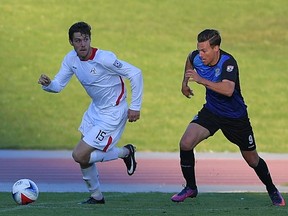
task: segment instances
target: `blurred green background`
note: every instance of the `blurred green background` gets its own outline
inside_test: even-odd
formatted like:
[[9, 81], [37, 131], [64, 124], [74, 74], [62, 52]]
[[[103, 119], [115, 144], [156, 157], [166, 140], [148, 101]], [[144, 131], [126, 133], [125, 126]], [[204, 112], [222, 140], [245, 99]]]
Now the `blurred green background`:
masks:
[[[238, 61], [243, 94], [247, 104], [259, 151], [264, 152], [288, 152], [287, 107], [287, 83], [288, 77], [287, 64], [288, 25], [286, 0], [221, 0], [217, 1], [211, 0], [203, 1], [195, 0], [80, 0], [1, 0], [0, 7], [0, 72], [0, 107], [0, 149], [72, 149], [78, 142], [80, 135], [78, 129], [83, 113], [91, 101], [75, 77], [60, 94], [50, 94], [43, 91], [36, 81], [42, 72], [52, 77], [57, 73], [63, 58], [72, 48], [68, 42], [68, 29], [75, 22], [84, 20], [92, 26], [92, 45], [101, 49], [111, 50], [121, 59], [131, 63], [142, 69], [144, 77], [145, 89], [141, 119], [136, 123], [128, 123], [122, 139], [119, 144], [135, 143], [138, 151], [178, 151], [178, 142], [187, 125], [204, 103], [204, 87], [196, 85], [192, 85], [195, 95], [191, 100], [186, 99], [180, 92], [184, 63], [189, 52], [196, 48], [196, 35], [205, 28], [214, 28], [220, 30], [222, 37], [222, 49], [233, 54]], [[197, 151], [238, 151], [237, 147], [229, 143], [219, 131], [214, 137], [207, 140], [197, 147]]]

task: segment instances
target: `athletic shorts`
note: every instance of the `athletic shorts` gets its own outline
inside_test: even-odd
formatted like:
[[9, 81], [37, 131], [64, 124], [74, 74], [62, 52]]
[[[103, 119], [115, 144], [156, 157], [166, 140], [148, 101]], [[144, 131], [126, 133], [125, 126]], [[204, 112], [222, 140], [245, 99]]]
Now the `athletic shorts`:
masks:
[[83, 141], [89, 145], [95, 148], [106, 152], [107, 151], [115, 146], [120, 139], [125, 127], [127, 121], [128, 115], [128, 106], [126, 102], [122, 101], [118, 106], [112, 107], [105, 109], [100, 110], [96, 108], [92, 102], [87, 110], [84, 114], [79, 129], [83, 136]]
[[231, 142], [235, 144], [243, 151], [251, 151], [256, 149], [256, 145], [252, 128], [248, 116], [243, 117], [239, 118], [230, 118], [220, 117], [214, 114], [208, 110], [204, 107], [203, 107], [194, 118], [191, 122], [196, 123], [200, 125], [209, 130], [211, 137], [220, 129], [226, 138]]

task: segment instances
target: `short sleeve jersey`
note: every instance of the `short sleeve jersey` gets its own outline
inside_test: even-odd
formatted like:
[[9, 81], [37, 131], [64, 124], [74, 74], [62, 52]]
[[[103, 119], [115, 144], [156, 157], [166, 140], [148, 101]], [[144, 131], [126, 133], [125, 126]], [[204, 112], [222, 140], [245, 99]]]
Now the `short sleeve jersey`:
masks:
[[189, 54], [189, 59], [193, 67], [201, 77], [213, 82], [220, 82], [225, 79], [235, 82], [235, 88], [233, 93], [231, 97], [226, 96], [218, 93], [210, 89], [206, 88], [206, 102], [203, 106], [213, 113], [221, 117], [234, 118], [240, 118], [247, 115], [247, 107], [242, 96], [240, 86], [239, 75], [239, 71], [237, 63], [233, 56], [226, 52], [220, 49], [220, 56], [219, 60], [216, 65], [210, 66], [204, 65], [200, 57], [198, 49]]

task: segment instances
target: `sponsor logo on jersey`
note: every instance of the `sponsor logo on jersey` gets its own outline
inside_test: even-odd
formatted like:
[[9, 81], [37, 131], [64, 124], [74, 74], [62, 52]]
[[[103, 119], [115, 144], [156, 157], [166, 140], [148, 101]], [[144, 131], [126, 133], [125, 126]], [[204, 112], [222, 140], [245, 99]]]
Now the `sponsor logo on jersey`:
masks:
[[114, 60], [116, 61], [112, 64], [117, 68], [122, 68], [122, 66], [123, 66], [121, 62], [117, 60]]
[[234, 68], [234, 66], [230, 65], [228, 65], [226, 71], [228, 72], [232, 72]]
[[92, 68], [90, 72], [91, 74], [95, 75], [96, 73], [96, 69], [94, 68]]

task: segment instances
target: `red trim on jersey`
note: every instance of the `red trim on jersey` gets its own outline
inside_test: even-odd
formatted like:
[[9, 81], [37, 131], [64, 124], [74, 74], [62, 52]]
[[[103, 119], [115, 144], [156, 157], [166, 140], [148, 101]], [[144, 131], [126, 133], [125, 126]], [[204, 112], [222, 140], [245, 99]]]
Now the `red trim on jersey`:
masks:
[[108, 141], [106, 145], [103, 150], [105, 153], [111, 144], [113, 139], [111, 136], [110, 137], [109, 135]]
[[116, 106], [119, 105], [120, 101], [124, 94], [124, 83], [122, 77], [119, 76], [121, 83], [121, 88], [122, 86], [121, 92], [116, 102]]
[[98, 49], [97, 48], [93, 48], [92, 46], [92, 53], [88, 60], [93, 60], [95, 56]]

